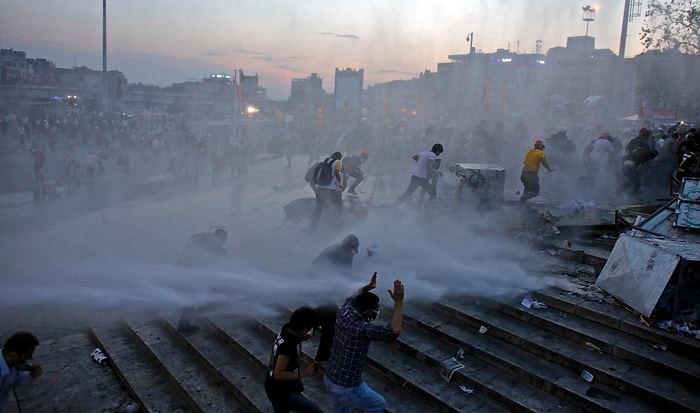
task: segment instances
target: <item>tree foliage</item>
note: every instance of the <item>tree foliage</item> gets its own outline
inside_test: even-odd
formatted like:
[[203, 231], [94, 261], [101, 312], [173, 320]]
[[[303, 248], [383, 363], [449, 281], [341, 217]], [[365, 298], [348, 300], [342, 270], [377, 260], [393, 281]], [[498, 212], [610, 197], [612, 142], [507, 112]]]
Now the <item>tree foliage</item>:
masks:
[[698, 0], [649, 0], [644, 22], [641, 33], [641, 42], [646, 50], [658, 49], [663, 50], [676, 50], [683, 53], [700, 54], [700, 5]]

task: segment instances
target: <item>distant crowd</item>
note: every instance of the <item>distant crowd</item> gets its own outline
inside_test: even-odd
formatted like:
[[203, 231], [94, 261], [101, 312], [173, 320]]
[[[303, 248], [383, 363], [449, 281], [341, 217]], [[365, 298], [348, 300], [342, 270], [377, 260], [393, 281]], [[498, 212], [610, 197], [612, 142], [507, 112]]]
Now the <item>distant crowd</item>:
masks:
[[[308, 156], [308, 166], [336, 151], [346, 156], [371, 153], [372, 172], [379, 190], [400, 191], [408, 159], [438, 142], [449, 149], [439, 162], [459, 162], [500, 165], [509, 170], [519, 170], [523, 165], [522, 155], [532, 141], [541, 140], [546, 147], [546, 161], [557, 173], [543, 182], [543, 195], [558, 199], [572, 194], [562, 192], [569, 187], [578, 187], [577, 196], [605, 199], [614, 198], [623, 192], [632, 197], [643, 196], [648, 192], [670, 192], [670, 186], [678, 186], [684, 176], [698, 176], [698, 135], [695, 126], [687, 124], [626, 126], [615, 124], [609, 126], [577, 124], [553, 127], [532, 124], [516, 117], [512, 122], [441, 118], [419, 121], [402, 117], [375, 119], [362, 118], [353, 124], [341, 126], [328, 123], [299, 122], [269, 130], [250, 130], [235, 137], [212, 132], [205, 127], [193, 127], [197, 123], [206, 125], [208, 119], [148, 110], [128, 114], [120, 112], [103, 113], [67, 106], [60, 113], [55, 109], [38, 114], [0, 114], [0, 137], [4, 148], [16, 148], [27, 153], [33, 166], [34, 191], [42, 202], [83, 191], [94, 185], [111, 185], [115, 182], [137, 183], [154, 175], [167, 176], [174, 184], [196, 186], [203, 178], [215, 184], [230, 182], [246, 174], [250, 165], [265, 152], [284, 157], [288, 169], [295, 154]], [[343, 181], [347, 183], [348, 171], [344, 171]]]

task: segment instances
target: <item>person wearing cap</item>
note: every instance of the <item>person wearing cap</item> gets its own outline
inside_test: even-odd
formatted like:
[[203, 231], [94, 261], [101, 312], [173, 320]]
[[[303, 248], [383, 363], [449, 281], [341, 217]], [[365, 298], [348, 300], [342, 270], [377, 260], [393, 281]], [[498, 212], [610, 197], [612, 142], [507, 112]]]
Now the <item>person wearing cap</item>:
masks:
[[429, 178], [435, 175], [441, 175], [443, 173], [434, 168], [433, 164], [437, 161], [437, 157], [444, 152], [443, 146], [439, 143], [437, 143], [432, 146], [431, 150], [422, 152], [413, 156], [412, 159], [416, 161], [408, 188], [395, 202], [393, 206], [397, 207], [407, 200], [415, 191], [418, 187], [422, 187], [429, 195], [430, 199], [436, 198], [436, 188], [432, 187], [430, 183]]
[[524, 189], [520, 201], [524, 202], [538, 195], [540, 189], [538, 173], [541, 165], [550, 172], [554, 171], [548, 164], [546, 160], [546, 156], [544, 152], [545, 146], [543, 141], [538, 139], [535, 142], [533, 147], [526, 152], [520, 179], [524, 186]]
[[650, 130], [646, 127], [641, 127], [637, 136], [629, 141], [626, 146], [626, 154], [630, 154], [638, 150], [643, 150], [645, 151], [653, 149], [650, 142]]
[[366, 149], [362, 149], [358, 155], [354, 154], [343, 159], [343, 185], [347, 187], [349, 177], [355, 178], [355, 180], [348, 190], [348, 193], [352, 195], [357, 195], [355, 190], [363, 180], [364, 176], [360, 166], [365, 163], [369, 155], [369, 151]]

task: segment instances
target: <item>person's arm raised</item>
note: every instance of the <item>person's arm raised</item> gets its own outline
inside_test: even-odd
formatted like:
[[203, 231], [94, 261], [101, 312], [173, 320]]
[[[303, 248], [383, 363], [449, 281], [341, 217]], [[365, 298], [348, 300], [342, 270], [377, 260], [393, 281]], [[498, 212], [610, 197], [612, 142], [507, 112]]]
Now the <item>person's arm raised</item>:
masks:
[[403, 313], [404, 287], [401, 281], [397, 279], [394, 282], [394, 287], [393, 291], [389, 290], [388, 291], [391, 297], [394, 302], [394, 310], [391, 323], [392, 331], [395, 335], [399, 335], [401, 332]]

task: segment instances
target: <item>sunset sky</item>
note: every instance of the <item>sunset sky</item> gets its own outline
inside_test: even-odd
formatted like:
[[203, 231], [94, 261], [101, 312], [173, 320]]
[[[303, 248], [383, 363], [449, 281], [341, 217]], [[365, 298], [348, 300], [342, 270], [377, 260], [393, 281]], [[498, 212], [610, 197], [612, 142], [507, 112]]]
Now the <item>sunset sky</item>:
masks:
[[[537, 40], [542, 40], [542, 50], [566, 45], [566, 37], [585, 35], [582, 7], [588, 5], [600, 7], [589, 27], [589, 35], [596, 38], [596, 47], [619, 51], [624, 0], [600, 0], [594, 3], [568, 0], [405, 0], [401, 1], [271, 0], [107, 0], [108, 69], [122, 71], [130, 83], [140, 82], [164, 86], [189, 80], [198, 80], [210, 73], [242, 71], [260, 76], [260, 85], [268, 89], [268, 96], [273, 99], [288, 99], [291, 79], [318, 73], [323, 79], [324, 90], [332, 92], [335, 67], [365, 68], [365, 86], [397, 79], [410, 79], [427, 69], [436, 72], [438, 63], [449, 61], [447, 55], [469, 53], [467, 34], [474, 32], [473, 46], [487, 54], [499, 48], [521, 53], [533, 53]], [[86, 66], [98, 70], [102, 69], [102, 0], [0, 0], [0, 48], [26, 51], [28, 57], [41, 57], [55, 62], [58, 67]], [[631, 57], [643, 51], [638, 37], [644, 17], [635, 17], [629, 26], [626, 56]]]

